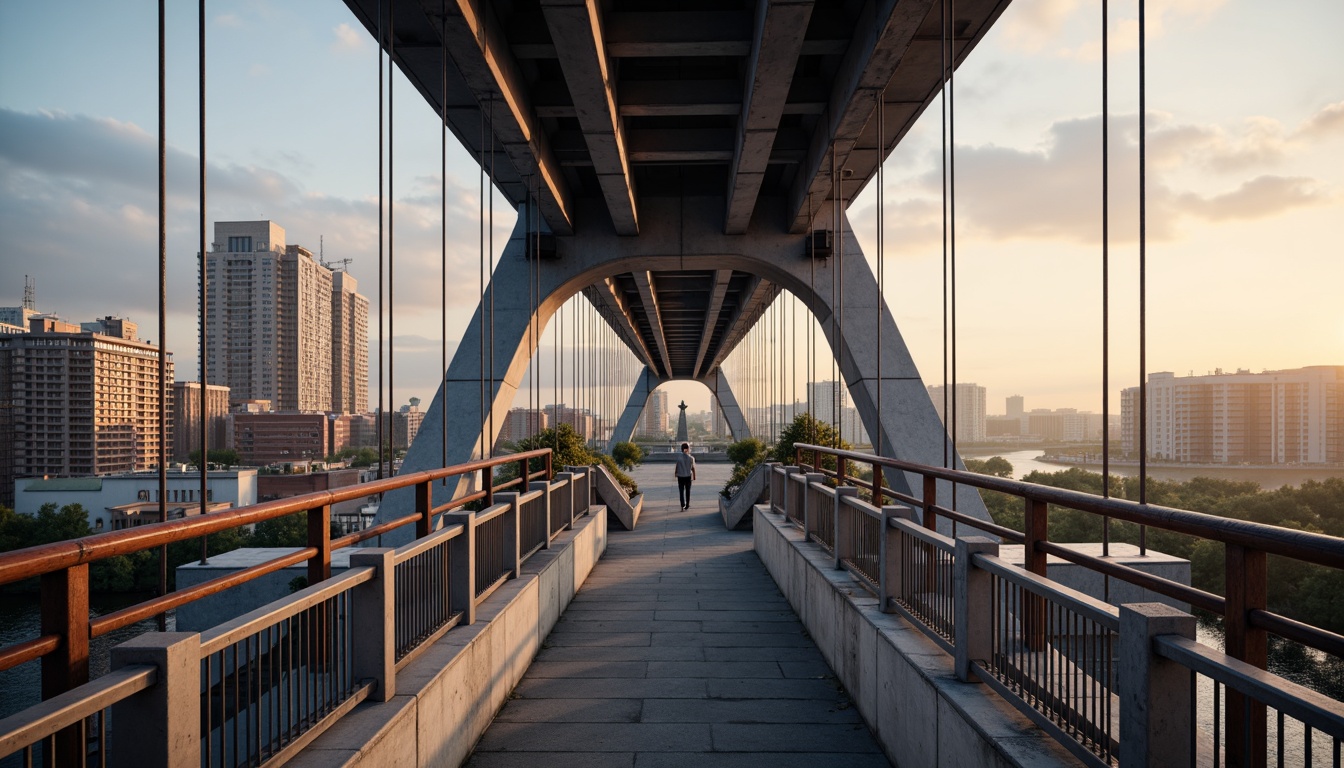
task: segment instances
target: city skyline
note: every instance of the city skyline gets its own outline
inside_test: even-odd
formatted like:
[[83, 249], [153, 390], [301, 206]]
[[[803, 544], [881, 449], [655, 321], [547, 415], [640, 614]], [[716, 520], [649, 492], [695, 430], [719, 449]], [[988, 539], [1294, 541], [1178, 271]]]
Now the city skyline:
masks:
[[[1344, 25], [1344, 7], [1324, 1], [1289, 6], [1267, 19], [1252, 2], [1203, 1], [1150, 6], [1148, 49], [1148, 370], [1283, 369], [1344, 361], [1344, 318], [1332, 300], [1344, 273], [1336, 231], [1344, 178], [1344, 56], [1329, 34]], [[957, 74], [958, 382], [990, 382], [990, 403], [1009, 391], [1051, 406], [1101, 411], [1099, 32], [1095, 9], [1071, 0], [1015, 1]], [[0, 305], [20, 305], [21, 274], [37, 277], [39, 307], [68, 317], [93, 304], [153, 328], [156, 288], [154, 10], [82, 4], [78, 11], [92, 22], [67, 35], [40, 3], [0, 7], [0, 233], [4, 263]], [[377, 60], [372, 42], [340, 3], [220, 3], [211, 5], [208, 34], [208, 220], [282, 220], [297, 242], [322, 241], [329, 259], [351, 258], [364, 287], [377, 279]], [[433, 395], [440, 367], [438, 118], [400, 75], [396, 75], [396, 382], [395, 401]], [[935, 104], [887, 161], [887, 297], [926, 384], [942, 384], [939, 111]], [[195, 369], [196, 185], [195, 9], [169, 8], [169, 339], [184, 380]], [[1112, 4], [1111, 412], [1119, 412], [1119, 391], [1138, 382], [1135, 243], [1136, 95], [1132, 4]], [[449, 141], [448, 190], [450, 312], [445, 342], [450, 357], [476, 301], [477, 168], [455, 141]], [[848, 211], [871, 261], [875, 236], [875, 184], [868, 186]], [[1270, 54], [1249, 61], [1234, 41], [1251, 29], [1272, 43]], [[707, 410], [710, 394], [696, 384], [675, 383], [668, 396]], [[505, 243], [514, 215], [496, 194], [493, 242]], [[370, 408], [378, 401], [376, 357], [370, 364]], [[371, 348], [377, 348], [376, 298], [372, 289]], [[244, 109], [256, 119], [224, 120]]]

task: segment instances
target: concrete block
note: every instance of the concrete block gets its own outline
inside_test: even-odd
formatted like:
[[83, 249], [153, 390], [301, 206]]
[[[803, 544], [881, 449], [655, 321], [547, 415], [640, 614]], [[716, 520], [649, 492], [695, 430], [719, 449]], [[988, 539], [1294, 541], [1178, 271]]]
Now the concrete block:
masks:
[[883, 637], [877, 644], [876, 717], [875, 731], [888, 756], [904, 768], [933, 768], [938, 765], [937, 740], [937, 709], [926, 704], [933, 701], [936, 695], [932, 687], [915, 668], [912, 662]]

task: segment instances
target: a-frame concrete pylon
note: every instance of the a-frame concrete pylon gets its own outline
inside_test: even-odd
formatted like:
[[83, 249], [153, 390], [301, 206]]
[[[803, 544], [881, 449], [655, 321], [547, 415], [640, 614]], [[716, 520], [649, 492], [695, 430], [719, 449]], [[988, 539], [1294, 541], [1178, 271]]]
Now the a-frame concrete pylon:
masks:
[[[616, 443], [630, 440], [651, 393], [665, 381], [646, 365], [633, 386], [626, 405], [614, 430], [607, 449], [609, 454], [614, 448]], [[716, 403], [720, 408], [734, 440], [741, 440], [751, 435], [726, 376], [720, 369], [698, 380], [709, 389]]]
[[[453, 404], [446, 438], [447, 464], [466, 462], [492, 445], [520, 386], [542, 329], [565, 301], [586, 287], [623, 273], [734, 270], [756, 275], [796, 295], [817, 320], [835, 355], [853, 404], [880, 455], [938, 466], [947, 454], [955, 457], [923, 382], [889, 311], [881, 316], [882, 372], [877, 368], [879, 290], [874, 276], [846, 219], [842, 219], [843, 256], [813, 261], [808, 257], [807, 234], [789, 234], [781, 220], [762, 227], [757, 219], [746, 235], [724, 235], [722, 197], [648, 198], [642, 201], [643, 223], [639, 237], [620, 237], [606, 223], [607, 212], [595, 202], [578, 211], [579, 219], [590, 224], [559, 240], [560, 257], [539, 264], [541, 300], [534, 319], [527, 290], [533, 264], [525, 258], [526, 216], [521, 216], [492, 276], [493, 326], [487, 330], [487, 350], [493, 347], [494, 385], [483, 408], [480, 401], [481, 328], [485, 303], [477, 308], [402, 467], [405, 472], [440, 466], [444, 443], [442, 410], [445, 400]], [[960, 486], [953, 503], [950, 484], [940, 483], [939, 500], [987, 521], [988, 515], [975, 489]], [[401, 516], [411, 509], [411, 494], [407, 491], [387, 495], [378, 520]], [[919, 476], [888, 472], [888, 484], [898, 491], [919, 495]], [[722, 403], [732, 395], [721, 376], [707, 384]], [[838, 274], [844, 294], [837, 308], [831, 299]], [[763, 205], [762, 211], [781, 210], [779, 206]], [[876, 411], [880, 388], [882, 412]]]

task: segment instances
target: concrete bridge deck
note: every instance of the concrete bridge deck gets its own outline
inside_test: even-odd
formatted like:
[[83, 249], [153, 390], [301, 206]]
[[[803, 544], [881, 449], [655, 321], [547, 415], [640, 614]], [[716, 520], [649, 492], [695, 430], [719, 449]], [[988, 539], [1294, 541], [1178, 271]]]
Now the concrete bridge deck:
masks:
[[690, 511], [680, 512], [670, 466], [643, 466], [633, 473], [646, 497], [643, 517], [634, 532], [613, 532], [604, 556], [547, 639], [531, 667], [466, 763], [472, 768], [544, 765], [548, 768], [641, 768], [694, 765], [698, 768], [889, 766], [888, 761], [753, 549], [751, 533], [725, 531], [717, 507], [717, 495], [732, 467], [727, 464], [700, 464]]

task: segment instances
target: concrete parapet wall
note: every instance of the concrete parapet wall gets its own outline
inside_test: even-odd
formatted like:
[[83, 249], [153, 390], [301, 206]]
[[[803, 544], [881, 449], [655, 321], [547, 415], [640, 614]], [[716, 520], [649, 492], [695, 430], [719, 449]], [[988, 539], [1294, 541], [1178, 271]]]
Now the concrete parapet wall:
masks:
[[754, 508], [754, 545], [757, 553], [810, 634], [893, 764], [906, 768], [925, 766], [1075, 766], [1079, 761], [986, 686], [956, 680], [952, 658], [901, 617], [880, 612], [877, 601], [845, 571], [835, 569], [831, 555], [803, 539], [802, 533], [763, 506]]
[[478, 608], [476, 624], [456, 627], [397, 674], [397, 693], [389, 702], [362, 704], [317, 739], [288, 765], [309, 767], [352, 766], [457, 766], [465, 760], [530, 664], [544, 640], [607, 547], [607, 513], [604, 507], [594, 506], [591, 514], [578, 520], [572, 530], [563, 532], [548, 550], [539, 551], [523, 565], [520, 577], [507, 582]]

